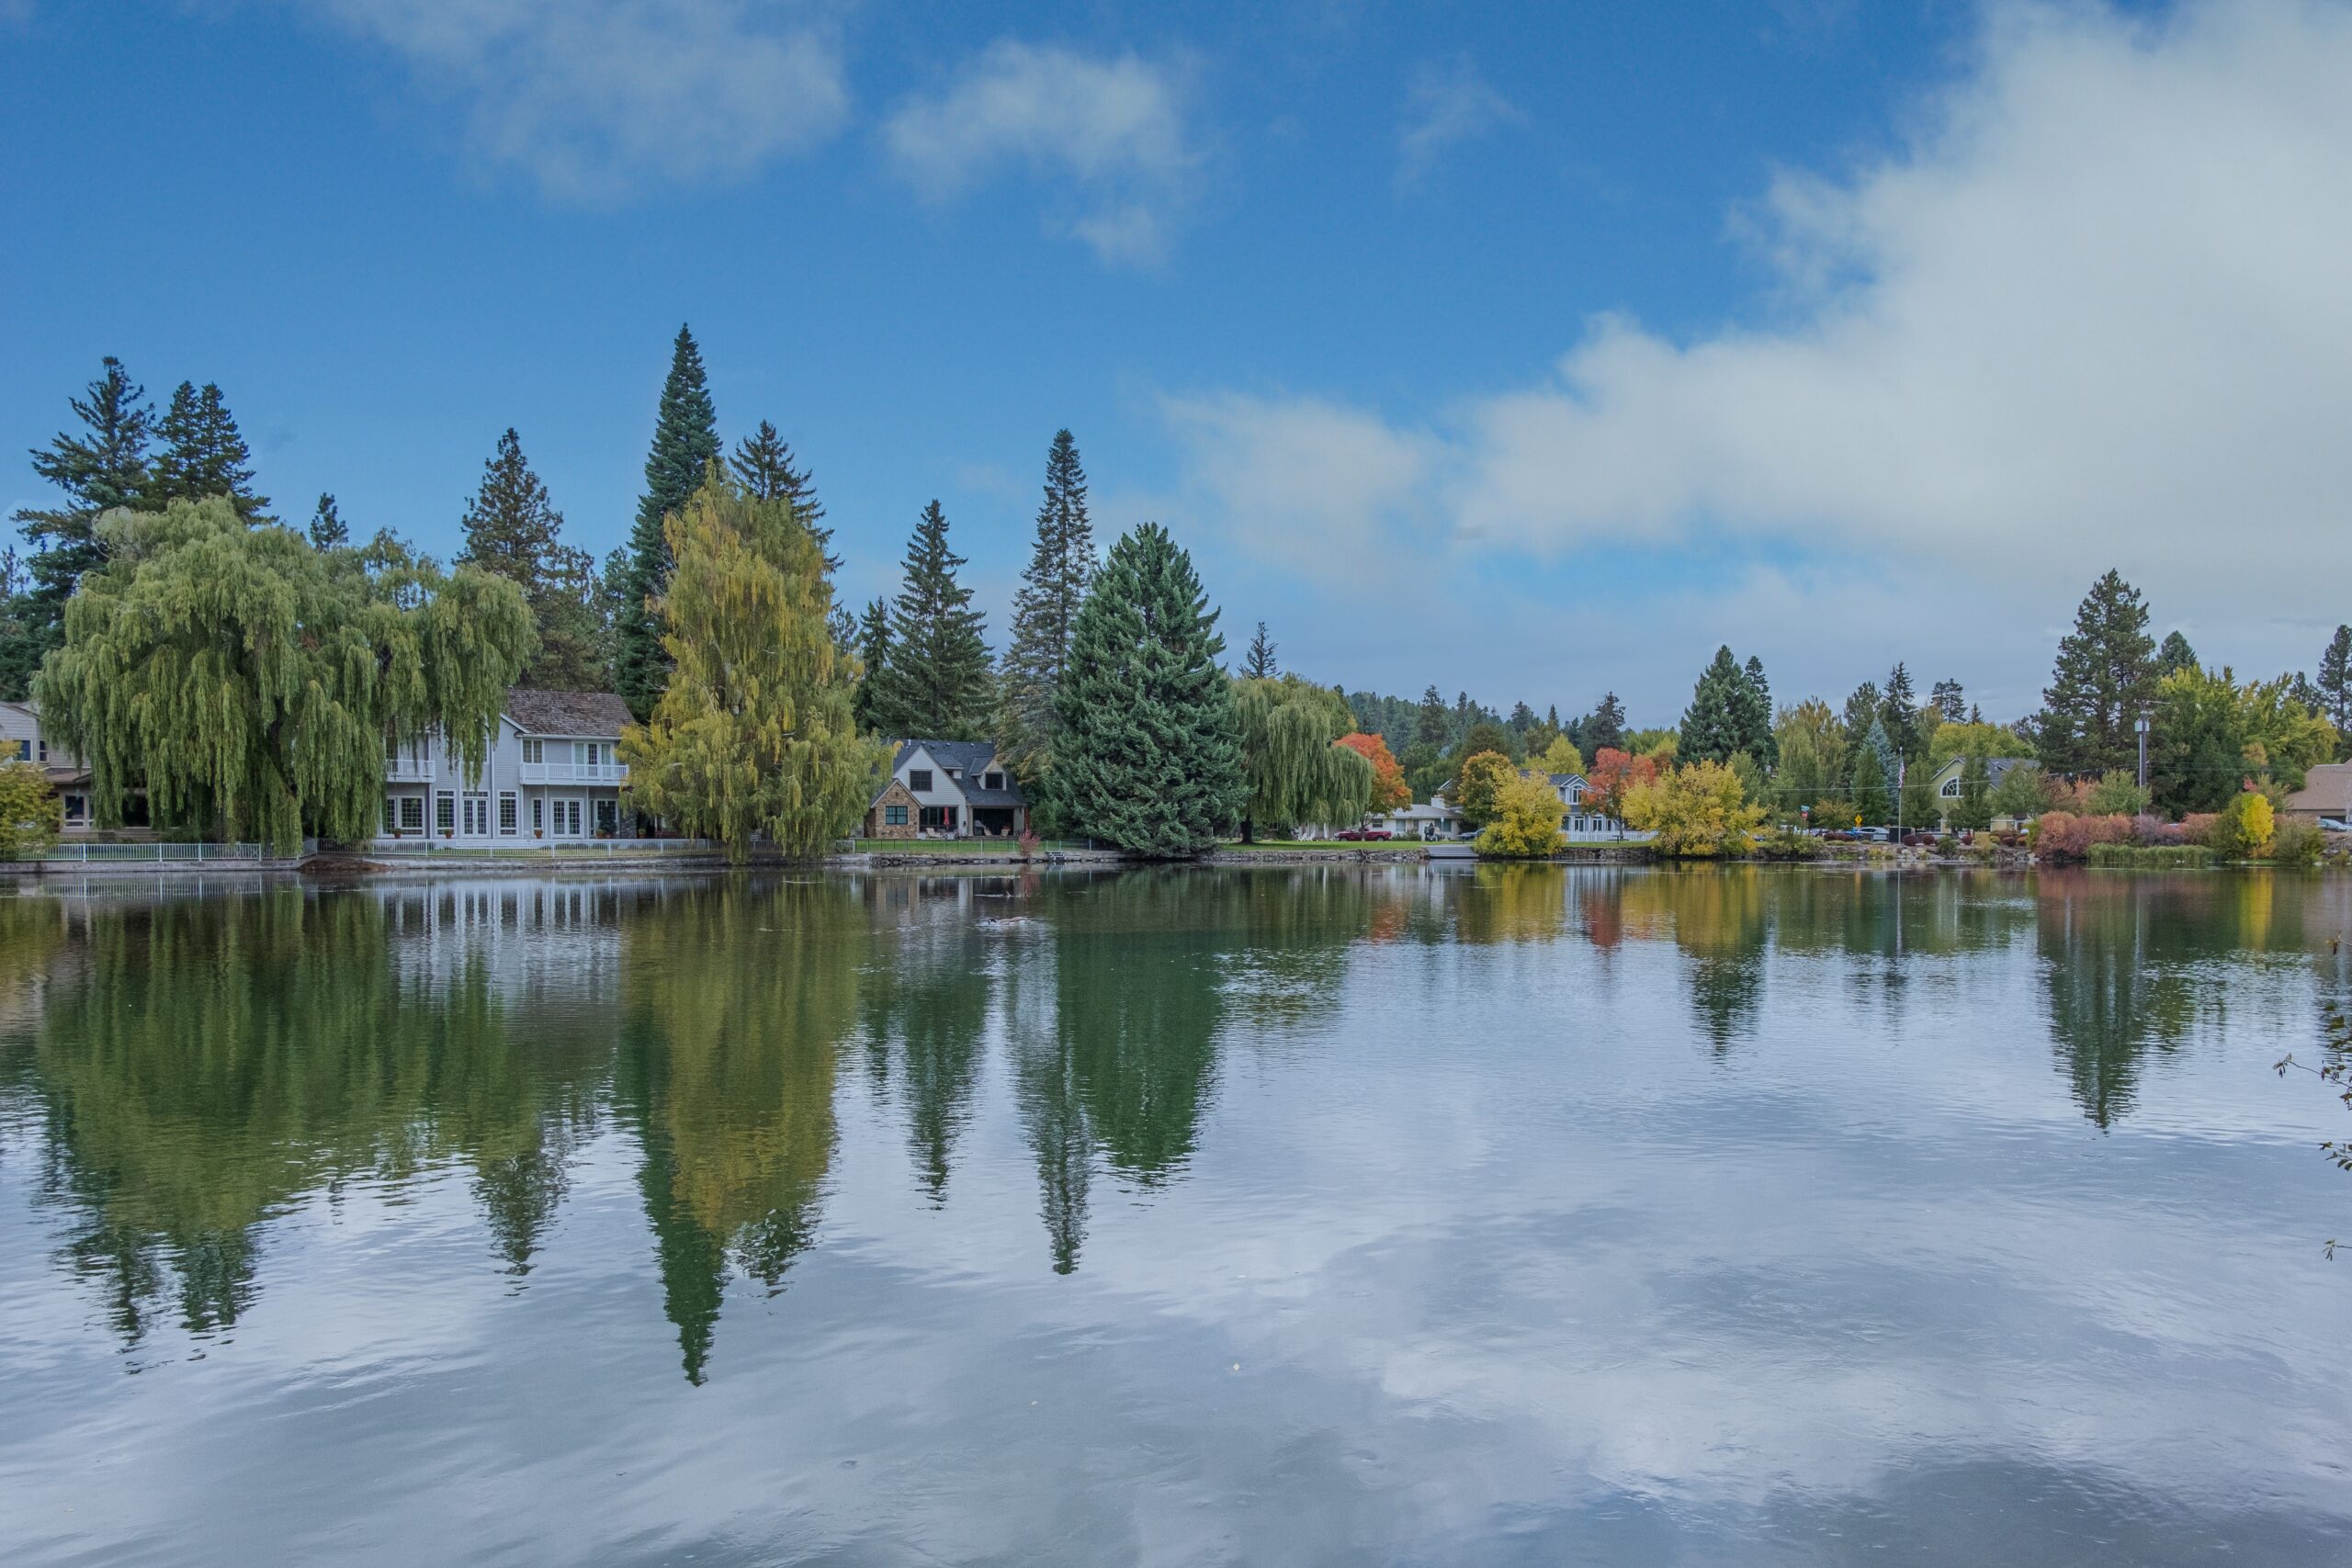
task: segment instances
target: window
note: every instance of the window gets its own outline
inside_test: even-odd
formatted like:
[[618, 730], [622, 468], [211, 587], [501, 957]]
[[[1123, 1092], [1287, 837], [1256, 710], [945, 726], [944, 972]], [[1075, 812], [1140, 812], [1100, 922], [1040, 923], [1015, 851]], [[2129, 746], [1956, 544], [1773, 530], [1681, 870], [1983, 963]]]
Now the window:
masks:
[[957, 812], [955, 807], [926, 807], [921, 808], [920, 825], [923, 829], [953, 832], [956, 827]]
[[950, 767], [944, 770], [947, 777], [951, 781], [958, 781], [962, 778], [961, 769]]
[[387, 795], [382, 801], [382, 830], [384, 834], [390, 835], [397, 830], [397, 813], [398, 802], [395, 797]]
[[40, 761], [47, 762], [49, 756], [49, 750], [44, 737], [36, 740], [38, 758]]
[[490, 831], [490, 798], [486, 793], [468, 793], [463, 797], [463, 831], [468, 837], [487, 836]]
[[1000, 791], [1005, 788], [1005, 774], [1000, 771], [990, 771], [984, 773], [982, 779], [983, 788], [992, 791]]
[[598, 833], [609, 836], [617, 836], [617, 801], [613, 799], [601, 799], [594, 802], [593, 809], [595, 829]]
[[87, 796], [78, 794], [68, 794], [63, 796], [63, 816], [66, 823], [73, 824], [85, 821], [88, 814]]
[[423, 796], [413, 795], [400, 797], [401, 818], [401, 829], [405, 832], [423, 832], [424, 829], [424, 802]]
[[553, 819], [552, 833], [558, 837], [578, 837], [582, 830], [582, 814], [580, 801], [575, 800], [556, 800], [549, 803]]
[[20, 739], [15, 742], [15, 759], [21, 761], [28, 761], [32, 760], [32, 741], [28, 739]]
[[513, 836], [516, 834], [518, 823], [517, 796], [512, 792], [502, 792], [498, 798], [498, 830], [501, 835]]
[[530, 803], [530, 816], [535, 836], [542, 832], [544, 826], [544, 798], [535, 796]]
[[537, 738], [524, 738], [521, 742], [523, 761], [527, 764], [537, 764], [543, 761], [543, 741]]
[[1957, 798], [1961, 792], [1960, 778], [1956, 775], [1942, 784], [1939, 794], [1948, 798]]
[[453, 793], [442, 792], [435, 796], [435, 825], [437, 829], [447, 834], [454, 831], [456, 824], [456, 796]]
[[908, 822], [908, 807], [902, 805], [892, 805], [884, 807], [884, 821], [887, 826], [900, 827], [906, 826]]
[[933, 786], [933, 771], [926, 769], [910, 769], [907, 776], [907, 784], [910, 790], [919, 794], [931, 791]]

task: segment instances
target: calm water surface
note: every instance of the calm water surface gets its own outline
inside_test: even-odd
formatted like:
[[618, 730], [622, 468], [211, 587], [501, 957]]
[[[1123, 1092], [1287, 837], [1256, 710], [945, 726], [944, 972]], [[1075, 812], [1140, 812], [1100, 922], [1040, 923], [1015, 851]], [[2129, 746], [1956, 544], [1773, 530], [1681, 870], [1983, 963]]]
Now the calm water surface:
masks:
[[2352, 1183], [2312, 1147], [2352, 1122], [2319, 1085], [2269, 1070], [2351, 987], [2352, 878], [1393, 868], [615, 883], [497, 881], [0, 902], [0, 1562], [537, 1562], [2346, 1564], [2352, 1554], [2352, 1256], [2329, 1263], [2320, 1243], [2352, 1232]]

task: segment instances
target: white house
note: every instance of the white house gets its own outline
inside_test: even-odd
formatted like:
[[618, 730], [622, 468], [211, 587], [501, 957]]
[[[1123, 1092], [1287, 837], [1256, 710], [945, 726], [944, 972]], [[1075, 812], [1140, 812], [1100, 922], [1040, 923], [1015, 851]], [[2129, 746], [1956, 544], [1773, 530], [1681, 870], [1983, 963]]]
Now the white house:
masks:
[[1029, 807], [1017, 781], [996, 756], [994, 743], [911, 739], [900, 743], [893, 758], [889, 779], [870, 804], [864, 828], [865, 837], [880, 839], [1008, 837], [1028, 830]]
[[[1562, 805], [1561, 830], [1569, 842], [1645, 839], [1649, 835], [1625, 830], [1621, 821], [1584, 804], [1590, 786], [1581, 774], [1559, 773], [1547, 775]], [[1388, 813], [1383, 824], [1397, 838], [1436, 842], [1458, 839], [1473, 832], [1462, 820], [1459, 810], [1448, 804], [1441, 792], [1425, 804], [1413, 804]]]
[[63, 803], [64, 829], [68, 834], [86, 832], [92, 825], [89, 770], [69, 752], [51, 747], [41, 732], [37, 706], [28, 702], [0, 702], [0, 761], [27, 761], [41, 767]]
[[615, 694], [510, 689], [480, 775], [468, 774], [436, 732], [388, 752], [383, 812], [378, 840], [419, 839], [477, 843], [542, 840], [554, 843], [590, 838], [635, 837], [633, 823], [618, 799], [628, 773], [615, 752], [621, 730], [632, 718], [624, 702]]

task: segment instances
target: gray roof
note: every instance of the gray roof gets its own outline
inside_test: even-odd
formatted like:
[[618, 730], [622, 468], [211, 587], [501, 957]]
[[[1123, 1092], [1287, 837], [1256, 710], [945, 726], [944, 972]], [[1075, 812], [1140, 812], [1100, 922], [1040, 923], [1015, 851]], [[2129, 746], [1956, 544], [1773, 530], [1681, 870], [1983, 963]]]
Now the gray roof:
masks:
[[894, 775], [902, 769], [916, 748], [924, 750], [942, 769], [955, 768], [962, 774], [956, 784], [973, 807], [1017, 807], [1025, 804], [1025, 796], [1009, 770], [999, 768], [1005, 773], [1006, 788], [992, 790], [982, 788], [978, 779], [995, 759], [996, 748], [993, 742], [912, 739], [901, 742], [892, 761], [891, 771]]
[[532, 735], [616, 739], [633, 717], [623, 699], [610, 693], [526, 689], [510, 688], [503, 707], [520, 730]]

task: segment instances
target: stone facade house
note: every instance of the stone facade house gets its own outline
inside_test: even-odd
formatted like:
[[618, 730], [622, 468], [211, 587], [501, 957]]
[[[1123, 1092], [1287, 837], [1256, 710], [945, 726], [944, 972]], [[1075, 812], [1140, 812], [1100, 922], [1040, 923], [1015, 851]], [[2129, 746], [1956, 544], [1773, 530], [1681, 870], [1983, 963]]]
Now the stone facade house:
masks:
[[919, 831], [921, 803], [900, 780], [894, 776], [876, 797], [865, 816], [862, 829], [862, 837], [876, 840], [913, 840]]
[[[870, 804], [866, 820], [869, 838], [956, 838], [1016, 836], [1029, 828], [1029, 807], [1016, 779], [996, 758], [994, 743], [911, 739], [899, 743], [891, 764], [889, 780]], [[905, 820], [894, 820], [894, 813], [903, 813]]]

